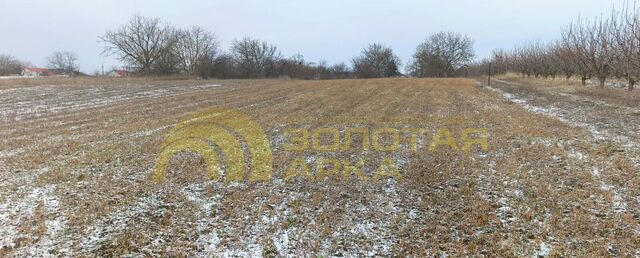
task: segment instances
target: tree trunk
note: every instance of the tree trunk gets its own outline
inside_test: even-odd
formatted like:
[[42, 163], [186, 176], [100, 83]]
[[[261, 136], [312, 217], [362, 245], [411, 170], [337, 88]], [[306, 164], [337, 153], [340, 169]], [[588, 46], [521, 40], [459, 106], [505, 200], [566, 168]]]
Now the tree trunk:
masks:
[[599, 86], [600, 88], [604, 88], [605, 86], [606, 77], [598, 77], [599, 82]]
[[587, 78], [584, 76], [582, 76], [581, 81], [583, 86], [587, 86], [586, 85]]
[[628, 89], [629, 91], [633, 91], [634, 87], [636, 83], [635, 79], [629, 78], [628, 85]]

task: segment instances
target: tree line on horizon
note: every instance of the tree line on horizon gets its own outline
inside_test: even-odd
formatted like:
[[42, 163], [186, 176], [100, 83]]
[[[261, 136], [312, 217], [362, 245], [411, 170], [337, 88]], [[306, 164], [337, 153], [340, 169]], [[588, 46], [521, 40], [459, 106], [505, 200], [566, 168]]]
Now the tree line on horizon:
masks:
[[[418, 46], [410, 61], [406, 64], [405, 75], [401, 71], [402, 63], [391, 47], [378, 43], [372, 43], [365, 47], [359, 55], [351, 59], [348, 64], [344, 62], [329, 66], [326, 61], [314, 62], [308, 61], [300, 54], [289, 57], [284, 57], [278, 47], [265, 41], [248, 37], [233, 40], [229, 49], [225, 51], [220, 48], [220, 43], [214, 33], [200, 26], [193, 26], [186, 28], [178, 28], [164, 22], [161, 19], [135, 15], [127, 23], [105, 33], [98, 40], [105, 45], [103, 55], [113, 56], [132, 69], [133, 75], [148, 76], [158, 76], [180, 74], [204, 78], [237, 79], [275, 78], [314, 79], [378, 78], [403, 76], [424, 77], [454, 77], [466, 74], [466, 69], [475, 56], [473, 42], [469, 37], [452, 32], [441, 32], [430, 36]], [[56, 52], [48, 60], [48, 67], [74, 71], [78, 71], [77, 58], [72, 52]], [[0, 55], [0, 76], [14, 74], [29, 64], [21, 62], [9, 55]]]
[[[47, 62], [46, 68], [60, 71], [63, 75], [74, 76], [80, 74], [78, 62], [78, 59], [75, 53], [68, 51], [56, 51], [46, 58]], [[21, 74], [22, 70], [29, 67], [33, 67], [33, 63], [21, 61], [11, 55], [5, 54], [0, 54], [0, 76], [4, 76], [17, 75]]]
[[478, 63], [473, 66], [474, 73], [487, 74], [491, 62], [494, 74], [510, 72], [520, 73], [523, 77], [535, 77], [554, 78], [563, 76], [568, 80], [574, 77], [579, 78], [584, 86], [590, 78], [597, 80], [599, 87], [604, 88], [607, 80], [613, 78], [626, 80], [628, 90], [632, 91], [640, 78], [640, 8], [630, 8], [627, 3], [621, 11], [613, 10], [609, 17], [600, 16], [590, 20], [579, 18], [562, 29], [561, 37], [553, 42], [542, 42], [528, 43], [508, 51], [500, 49], [493, 51], [491, 58]]

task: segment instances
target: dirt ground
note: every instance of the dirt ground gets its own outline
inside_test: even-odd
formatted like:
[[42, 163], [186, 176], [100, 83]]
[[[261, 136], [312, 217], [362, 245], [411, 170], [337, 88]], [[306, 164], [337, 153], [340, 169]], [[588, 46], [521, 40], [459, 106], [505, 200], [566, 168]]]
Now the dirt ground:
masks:
[[[473, 255], [496, 256], [640, 256], [640, 186], [638, 154], [640, 112], [636, 98], [616, 89], [605, 93], [575, 86], [505, 77], [488, 87], [479, 81], [462, 79], [398, 79], [319, 81], [264, 80], [214, 81], [148, 81], [59, 83], [3, 84], [0, 92], [0, 256], [223, 256], [451, 256]], [[204, 159], [188, 151], [173, 157], [164, 183], [150, 180], [164, 138], [174, 126], [191, 113], [212, 107], [229, 107], [250, 115], [264, 130], [272, 147], [274, 176], [267, 182], [224, 183], [208, 180]], [[417, 151], [407, 148], [381, 153], [356, 148], [334, 153], [315, 151], [301, 153], [286, 151], [285, 130], [291, 128], [353, 128], [382, 128], [406, 129], [417, 128], [426, 130], [417, 138]], [[313, 164], [324, 157], [350, 161], [373, 160], [362, 166], [372, 172], [383, 158], [392, 158], [403, 177], [364, 180], [334, 176], [313, 180], [302, 178], [283, 180], [293, 161], [301, 159]], [[442, 146], [434, 151], [427, 150], [437, 129], [448, 128], [457, 138], [465, 128], [486, 128], [489, 134], [489, 148], [486, 152], [477, 146], [467, 153]], [[412, 139], [402, 136], [403, 146]]]
[[494, 81], [494, 88], [501, 90], [506, 98], [511, 99], [522, 104], [534, 112], [545, 114], [558, 118], [574, 126], [587, 128], [598, 142], [608, 141], [630, 150], [640, 150], [640, 91], [629, 92], [624, 90], [607, 88], [601, 89], [591, 85], [583, 86], [574, 81], [534, 79], [523, 79], [512, 76], [503, 76], [499, 79]]

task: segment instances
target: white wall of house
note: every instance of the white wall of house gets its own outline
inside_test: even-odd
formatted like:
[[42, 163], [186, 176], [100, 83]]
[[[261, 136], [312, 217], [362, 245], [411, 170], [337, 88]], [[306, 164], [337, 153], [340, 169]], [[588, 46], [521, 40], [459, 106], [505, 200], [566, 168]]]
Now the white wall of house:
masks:
[[36, 72], [26, 71], [26, 70], [22, 72], [22, 76], [25, 77], [34, 78], [41, 77], [38, 75], [40, 74]]
[[22, 75], [24, 77], [32, 78], [47, 77], [47, 75], [45, 74], [39, 73], [41, 72], [26, 70], [27, 69], [23, 70]]

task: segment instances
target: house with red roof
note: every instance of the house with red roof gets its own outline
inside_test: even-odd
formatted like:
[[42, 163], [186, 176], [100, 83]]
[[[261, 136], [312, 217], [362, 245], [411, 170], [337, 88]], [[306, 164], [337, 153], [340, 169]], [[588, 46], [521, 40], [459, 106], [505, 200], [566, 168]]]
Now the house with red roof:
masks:
[[113, 70], [107, 75], [110, 77], [127, 77], [129, 74], [129, 72], [125, 70]]
[[44, 77], [52, 77], [56, 75], [53, 72], [48, 69], [44, 68], [39, 68], [29, 67], [23, 69], [22, 74], [23, 77], [35, 78]]

